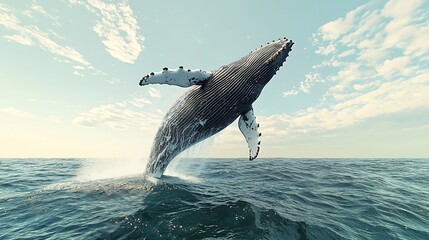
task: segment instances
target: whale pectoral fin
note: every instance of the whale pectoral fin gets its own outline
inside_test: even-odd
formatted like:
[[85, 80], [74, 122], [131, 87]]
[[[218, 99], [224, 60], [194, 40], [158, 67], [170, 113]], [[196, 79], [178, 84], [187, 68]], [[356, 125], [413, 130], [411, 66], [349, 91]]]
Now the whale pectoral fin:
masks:
[[259, 124], [257, 124], [255, 115], [254, 114], [253, 109], [251, 109], [246, 113], [241, 115], [238, 122], [239, 128], [241, 132], [244, 136], [248, 145], [249, 149], [249, 160], [251, 160], [255, 159], [258, 155], [260, 148], [260, 143], [259, 138], [261, 135], [258, 131]]
[[163, 84], [174, 85], [182, 87], [188, 87], [193, 85], [202, 84], [213, 74], [207, 71], [199, 70], [184, 69], [182, 66], [177, 69], [169, 70], [168, 68], [164, 68], [161, 72], [152, 72], [141, 79], [139, 83], [141, 86], [151, 84]]

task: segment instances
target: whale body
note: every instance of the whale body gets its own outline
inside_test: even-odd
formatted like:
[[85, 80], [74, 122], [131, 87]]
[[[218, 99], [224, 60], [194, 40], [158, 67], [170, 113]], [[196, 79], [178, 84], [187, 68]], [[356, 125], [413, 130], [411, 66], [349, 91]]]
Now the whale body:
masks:
[[207, 71], [186, 69], [182, 67], [172, 70], [165, 68], [160, 72], [151, 72], [140, 80], [140, 86], [151, 84], [167, 84], [190, 88], [171, 108], [165, 116], [161, 126], [158, 130], [153, 143], [147, 167], [146, 173], [159, 177], [163, 174], [170, 161], [184, 150], [224, 129], [239, 117], [238, 126], [244, 136], [249, 148], [249, 160], [257, 158], [260, 148], [259, 138], [261, 134], [253, 111], [252, 104], [258, 97], [264, 87], [276, 73], [285, 61], [294, 43], [290, 40], [283, 38], [266, 44], [238, 60], [222, 67], [212, 72]]

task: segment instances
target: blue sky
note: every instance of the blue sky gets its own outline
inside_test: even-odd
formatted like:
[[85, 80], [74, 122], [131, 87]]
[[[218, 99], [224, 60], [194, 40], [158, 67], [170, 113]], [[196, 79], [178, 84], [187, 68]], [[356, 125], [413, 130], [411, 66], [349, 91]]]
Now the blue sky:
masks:
[[[170, 86], [156, 85], [141, 87], [137, 84], [142, 76], [152, 71], [159, 71], [165, 66], [173, 68], [180, 66], [213, 70], [240, 58], [262, 44], [281, 37], [287, 37], [296, 43], [286, 63], [266, 87], [253, 106], [263, 133], [260, 157], [429, 157], [429, 3], [424, 0], [356, 1], [327, 0], [316, 6], [314, 1], [176, 1], [104, 1], [96, 0], [26, 1], [4, 0], [0, 5], [0, 157], [128, 157], [143, 158], [148, 155], [156, 130], [167, 110], [186, 89]], [[195, 157], [247, 157], [247, 145], [234, 122], [229, 128], [185, 154]]]

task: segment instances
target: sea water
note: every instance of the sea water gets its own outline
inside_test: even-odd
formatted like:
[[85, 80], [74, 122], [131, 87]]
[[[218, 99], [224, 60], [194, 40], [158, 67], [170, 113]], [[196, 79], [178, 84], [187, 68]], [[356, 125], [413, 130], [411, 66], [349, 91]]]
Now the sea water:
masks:
[[251, 162], [244, 159], [199, 159], [186, 158], [175, 160], [161, 179], [150, 178], [142, 175], [144, 164], [123, 159], [116, 160], [76, 159], [0, 159], [0, 239], [429, 239], [429, 159], [293, 159], [275, 158], [257, 159]]

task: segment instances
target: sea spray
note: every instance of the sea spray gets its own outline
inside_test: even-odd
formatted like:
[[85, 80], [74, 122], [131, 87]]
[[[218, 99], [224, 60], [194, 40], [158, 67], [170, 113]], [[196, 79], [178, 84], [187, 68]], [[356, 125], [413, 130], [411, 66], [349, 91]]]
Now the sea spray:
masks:
[[215, 138], [210, 138], [196, 144], [183, 152], [170, 163], [165, 172], [165, 175], [176, 177], [189, 182], [197, 183], [202, 181], [202, 175], [204, 171], [205, 165], [205, 161], [200, 161], [201, 156], [211, 155], [211, 147], [213, 144]]
[[199, 173], [201, 173], [200, 169], [194, 165], [198, 166], [201, 164], [196, 163], [193, 165], [194, 161], [198, 161], [198, 159], [186, 158], [179, 158], [174, 160], [173, 160], [166, 170], [165, 175], [168, 176], [176, 177], [180, 179], [188, 182], [197, 183], [201, 182], [201, 178], [199, 178]]
[[75, 180], [80, 181], [89, 181], [101, 179], [113, 178], [117, 178], [135, 175], [142, 174], [146, 168], [147, 159], [131, 158], [105, 158], [103, 159], [85, 159], [82, 164], [76, 175]]

